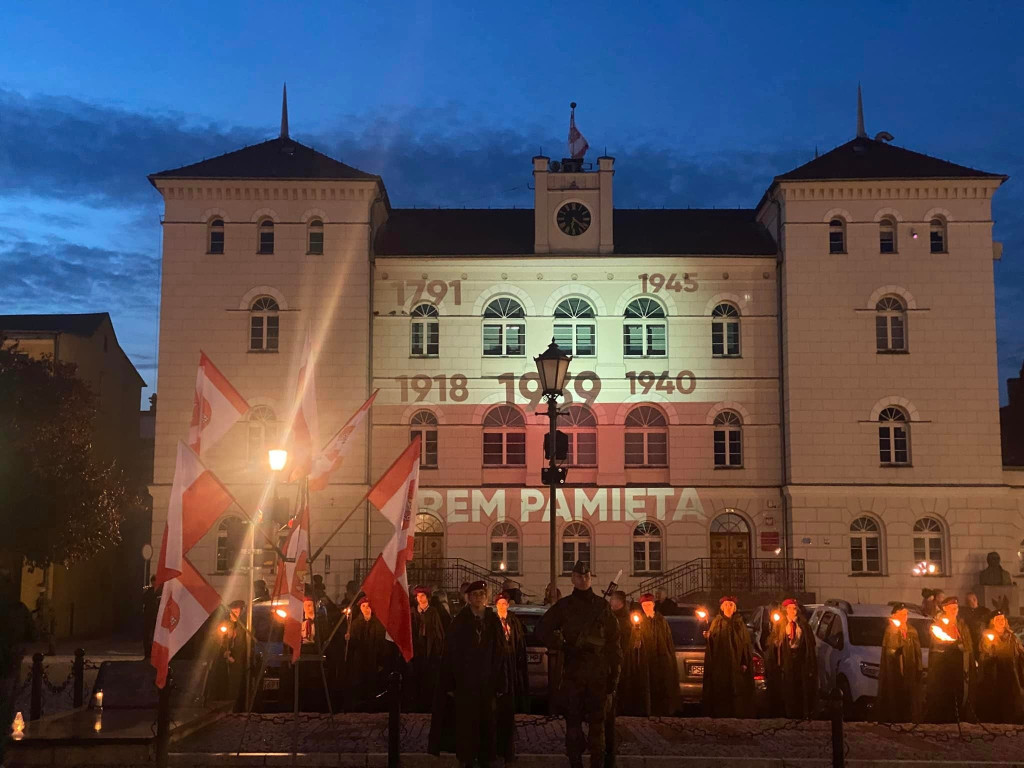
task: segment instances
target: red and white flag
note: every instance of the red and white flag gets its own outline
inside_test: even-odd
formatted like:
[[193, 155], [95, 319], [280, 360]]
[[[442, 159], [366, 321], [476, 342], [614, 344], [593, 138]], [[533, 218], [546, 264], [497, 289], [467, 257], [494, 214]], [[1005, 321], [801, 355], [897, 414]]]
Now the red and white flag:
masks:
[[387, 630], [387, 635], [398, 647], [407, 662], [413, 654], [410, 607], [406, 566], [413, 557], [414, 532], [410, 526], [418, 487], [421, 439], [417, 436], [371, 490], [367, 498], [393, 525], [395, 531], [370, 570], [362, 586], [374, 613]]
[[314, 453], [319, 445], [318, 425], [314, 371], [315, 359], [312, 348], [311, 333], [307, 330], [303, 351], [303, 356], [298, 375], [296, 393], [298, 404], [290, 431], [290, 447], [291, 469], [288, 482], [294, 482], [309, 474], [312, 468]]
[[284, 598], [279, 607], [285, 611], [283, 641], [291, 647], [293, 662], [298, 660], [301, 651], [302, 639], [302, 623], [305, 619], [304, 612], [305, 581], [309, 570], [308, 560], [309, 552], [309, 509], [308, 498], [284, 546], [284, 551], [287, 559], [278, 569], [273, 596]]
[[201, 351], [195, 389], [193, 411], [189, 429], [188, 442], [190, 448], [199, 455], [202, 448], [210, 448], [233, 426], [235, 422], [249, 410], [249, 405], [205, 354]]
[[182, 557], [180, 574], [163, 583], [161, 601], [158, 611], [151, 654], [151, 663], [156, 670], [156, 685], [160, 688], [165, 687], [170, 660], [200, 628], [221, 603], [220, 595], [198, 572], [186, 557]]
[[234, 502], [234, 498], [213, 473], [204, 466], [198, 456], [187, 446], [179, 440], [175, 472], [172, 484], [167, 517], [156, 576], [158, 587], [181, 573], [184, 557]]
[[575, 104], [573, 104], [571, 111], [568, 142], [570, 157], [574, 159], [582, 159], [589, 148], [589, 144], [576, 126], [574, 116]]
[[346, 423], [328, 442], [324, 449], [314, 459], [308, 487], [312, 490], [323, 490], [327, 485], [330, 474], [341, 466], [348, 450], [351, 436], [364, 420], [375, 399], [379, 390], [375, 390], [367, 400], [350, 418]]

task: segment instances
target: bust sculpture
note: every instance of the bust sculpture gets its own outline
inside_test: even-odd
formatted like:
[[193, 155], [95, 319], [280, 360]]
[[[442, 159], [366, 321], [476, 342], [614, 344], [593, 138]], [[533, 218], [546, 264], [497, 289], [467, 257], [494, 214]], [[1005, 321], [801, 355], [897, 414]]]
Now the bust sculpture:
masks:
[[996, 552], [990, 552], [987, 556], [988, 567], [979, 573], [979, 584], [983, 586], [1008, 586], [1012, 585], [1011, 576], [1000, 564], [1000, 555]]

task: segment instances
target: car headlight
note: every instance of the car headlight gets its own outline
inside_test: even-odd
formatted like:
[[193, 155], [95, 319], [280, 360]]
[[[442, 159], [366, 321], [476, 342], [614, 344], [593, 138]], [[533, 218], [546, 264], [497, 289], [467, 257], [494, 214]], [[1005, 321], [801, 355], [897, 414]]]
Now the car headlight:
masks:
[[879, 675], [879, 664], [877, 664], [866, 662], [860, 662], [860, 671], [865, 676], [874, 679], [878, 679]]

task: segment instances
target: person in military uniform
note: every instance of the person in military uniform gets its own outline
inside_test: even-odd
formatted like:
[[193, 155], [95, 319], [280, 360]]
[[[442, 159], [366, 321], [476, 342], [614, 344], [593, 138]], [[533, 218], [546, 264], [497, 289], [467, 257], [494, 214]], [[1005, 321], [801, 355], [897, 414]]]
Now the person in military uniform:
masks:
[[978, 720], [985, 723], [1024, 723], [1024, 647], [1009, 626], [1006, 616], [1002, 611], [996, 611], [985, 629], [981, 632], [978, 656], [978, 690], [983, 693], [977, 697], [975, 706]]
[[678, 670], [673, 636], [667, 621], [656, 609], [657, 602], [653, 594], [643, 594], [640, 599], [642, 613], [639, 631], [641, 638], [641, 652], [645, 659], [644, 664], [647, 668], [649, 676], [648, 685], [650, 704], [650, 714], [657, 716], [671, 716], [680, 708]]
[[928, 666], [925, 722], [932, 723], [947, 723], [969, 720], [976, 669], [974, 648], [968, 625], [959, 615], [958, 598], [951, 596], [942, 601], [941, 610], [931, 627], [931, 641]]
[[774, 668], [775, 673], [769, 676], [769, 697], [773, 705], [773, 716], [794, 719], [809, 719], [814, 712], [818, 686], [818, 670], [814, 636], [795, 599], [789, 598], [781, 604], [780, 619], [775, 622], [766, 648], [767, 666]]
[[[571, 768], [583, 768], [583, 751], [589, 744], [591, 768], [605, 768], [615, 765], [615, 711], [611, 701], [617, 685], [622, 657], [618, 634], [618, 623], [607, 602], [591, 590], [592, 578], [588, 562], [576, 561], [571, 574], [573, 589], [571, 594], [558, 600], [543, 616], [536, 630], [537, 637], [550, 648], [562, 654], [562, 673], [554, 694], [552, 712], [564, 716], [566, 724], [566, 749]], [[588, 724], [588, 738], [584, 737], [582, 726], [585, 720]]]
[[716, 717], [748, 718], [755, 716], [753, 666], [753, 651], [748, 631], [741, 616], [736, 613], [737, 605], [735, 596], [722, 596], [720, 600], [720, 613], [714, 619], [708, 629], [702, 692], [702, 704], [705, 716]]
[[874, 706], [875, 720], [884, 723], [898, 723], [915, 722], [919, 712], [921, 694], [922, 658], [920, 639], [916, 630], [908, 621], [908, 610], [904, 603], [892, 603], [891, 617], [883, 638], [879, 672], [878, 693]]
[[481, 580], [466, 584], [466, 604], [452, 621], [447, 633], [441, 671], [436, 690], [428, 740], [428, 753], [438, 756], [442, 751], [455, 752], [460, 766], [472, 766], [475, 760], [481, 768], [486, 768], [496, 755], [497, 699], [507, 694], [504, 670], [506, 640], [502, 625], [494, 611], [487, 607], [487, 584]]

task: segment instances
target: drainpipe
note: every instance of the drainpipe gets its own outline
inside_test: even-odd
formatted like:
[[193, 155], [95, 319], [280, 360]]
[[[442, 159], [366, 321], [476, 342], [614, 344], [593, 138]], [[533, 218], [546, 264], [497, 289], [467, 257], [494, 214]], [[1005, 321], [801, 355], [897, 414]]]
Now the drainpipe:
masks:
[[780, 482], [780, 499], [782, 519], [782, 545], [787, 582], [791, 574], [791, 538], [790, 513], [785, 488], [789, 480], [787, 450], [788, 446], [785, 401], [785, 374], [783, 298], [783, 256], [782, 237], [783, 233], [781, 205], [775, 192], [770, 197], [776, 208], [776, 229], [775, 236], [777, 247], [776, 276], [777, 304], [779, 404], [780, 426], [781, 473]]

